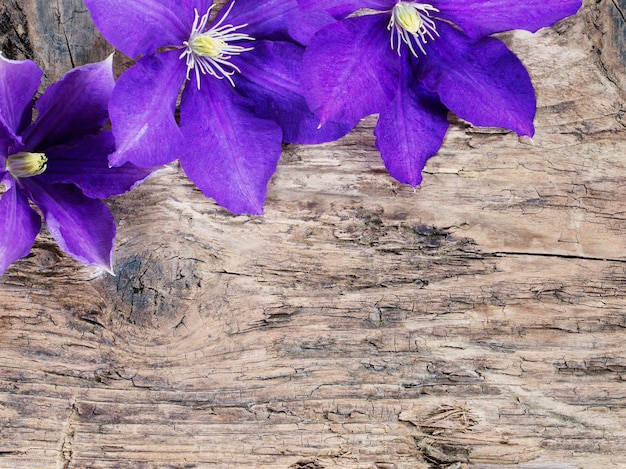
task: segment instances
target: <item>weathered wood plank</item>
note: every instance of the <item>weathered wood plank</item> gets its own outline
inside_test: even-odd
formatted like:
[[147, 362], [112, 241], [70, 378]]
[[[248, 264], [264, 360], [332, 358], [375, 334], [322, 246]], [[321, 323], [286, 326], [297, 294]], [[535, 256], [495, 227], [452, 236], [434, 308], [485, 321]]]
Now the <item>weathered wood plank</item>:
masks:
[[[32, 255], [11, 267], [0, 282], [0, 467], [133, 468], [231, 467], [358, 468], [568, 468], [621, 467], [626, 465], [626, 235], [626, 146], [622, 1], [593, 0], [575, 17], [534, 35], [515, 33], [504, 37], [528, 67], [538, 93], [537, 135], [532, 143], [494, 129], [476, 129], [455, 121], [440, 154], [429, 162], [423, 185], [416, 192], [391, 181], [373, 147], [373, 118], [366, 119], [353, 134], [335, 143], [317, 146], [289, 146], [271, 184], [265, 218], [232, 216], [202, 196], [173, 165], [133, 192], [109, 202], [119, 224], [114, 277], [80, 265], [63, 255], [45, 233], [39, 238]], [[40, 44], [33, 53], [42, 66], [52, 54], [46, 41], [37, 42], [31, 4], [10, 2], [3, 12], [26, 16], [30, 32], [18, 53], [29, 54], [26, 44]], [[75, 65], [110, 51], [96, 44]], [[72, 63], [54, 61], [48, 76], [60, 76]], [[80, 11], [71, 1], [50, 8]]]
[[1, 50], [7, 57], [17, 59], [34, 58], [44, 71], [46, 84], [57, 80], [65, 73], [74, 67], [82, 64], [103, 60], [112, 50], [99, 34], [90, 19], [89, 14], [82, 0], [60, 0], [56, 2], [36, 0], [9, 0], [0, 5], [0, 42]]

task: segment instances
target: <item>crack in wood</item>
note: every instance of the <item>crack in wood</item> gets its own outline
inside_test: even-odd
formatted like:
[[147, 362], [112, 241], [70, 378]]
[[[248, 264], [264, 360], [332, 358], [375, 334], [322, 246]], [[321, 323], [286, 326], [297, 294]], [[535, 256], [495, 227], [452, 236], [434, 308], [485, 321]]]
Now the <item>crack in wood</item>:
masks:
[[72, 466], [73, 452], [73, 443], [75, 436], [75, 429], [73, 423], [74, 418], [78, 411], [74, 397], [70, 402], [70, 413], [66, 420], [64, 428], [64, 433], [59, 451], [60, 462], [62, 465], [62, 469], [68, 469]]
[[608, 258], [577, 255], [572, 254], [552, 253], [530, 252], [518, 251], [494, 251], [496, 252], [482, 253], [486, 256], [502, 257], [507, 256], [516, 256], [539, 257], [543, 257], [559, 259], [569, 259], [587, 261], [609, 262], [622, 264], [626, 263], [626, 259], [614, 258]]
[[619, 4], [618, 4], [617, 0], [612, 0], [612, 2], [620, 16], [625, 25], [626, 25], [626, 14]]

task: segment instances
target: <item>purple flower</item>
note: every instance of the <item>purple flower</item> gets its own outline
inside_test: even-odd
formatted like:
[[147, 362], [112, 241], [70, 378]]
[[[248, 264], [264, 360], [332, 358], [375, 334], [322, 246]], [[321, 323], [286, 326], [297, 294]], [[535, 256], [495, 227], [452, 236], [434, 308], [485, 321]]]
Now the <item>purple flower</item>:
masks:
[[417, 187], [422, 179], [421, 172], [428, 158], [438, 152], [448, 127], [447, 114], [448, 110], [474, 125], [504, 127], [524, 136], [533, 136], [536, 101], [530, 77], [519, 59], [499, 40], [488, 35], [514, 29], [525, 29], [533, 32], [575, 13], [581, 5], [581, 0], [526, 1], [510, 0], [432, 0], [428, 3], [391, 0], [299, 0], [304, 12], [327, 11], [339, 20], [320, 30], [311, 40], [303, 58], [302, 83], [309, 105], [322, 121], [344, 122], [353, 125], [369, 114], [380, 113], [375, 132], [376, 144], [390, 174], [401, 182]]
[[69, 72], [58, 82], [50, 86], [36, 102], [37, 118], [32, 122], [32, 103], [43, 73], [34, 62], [8, 60], [0, 55], [0, 183], [6, 188], [0, 199], [0, 275], [14, 261], [28, 254], [41, 227], [41, 217], [30, 205], [29, 199], [39, 208], [52, 235], [62, 249], [81, 262], [111, 270], [111, 258], [115, 228], [113, 217], [100, 198], [105, 198], [128, 191], [147, 177], [151, 171], [127, 165], [121, 168], [109, 169], [107, 161], [108, 154], [114, 150], [114, 139], [109, 131], [99, 132], [108, 119], [107, 106], [114, 83], [111, 58], [102, 62], [77, 68]]
[[[262, 214], [268, 181], [274, 172], [282, 150], [281, 142], [316, 143], [335, 139], [347, 133], [351, 127], [330, 122], [318, 130], [319, 120], [309, 109], [299, 90], [301, 60], [304, 48], [293, 40], [307, 41], [317, 28], [333, 20], [326, 12], [318, 12], [303, 23], [296, 0], [232, 0], [220, 10], [215, 19], [210, 20], [213, 6], [211, 0], [84, 0], [96, 25], [115, 47], [130, 57], [143, 56], [120, 77], [112, 96], [110, 107], [111, 121], [118, 148], [110, 158], [111, 164], [118, 165], [128, 161], [144, 167], [165, 164], [178, 158], [187, 176], [207, 195], [234, 213]], [[180, 122], [174, 117], [181, 88]]]

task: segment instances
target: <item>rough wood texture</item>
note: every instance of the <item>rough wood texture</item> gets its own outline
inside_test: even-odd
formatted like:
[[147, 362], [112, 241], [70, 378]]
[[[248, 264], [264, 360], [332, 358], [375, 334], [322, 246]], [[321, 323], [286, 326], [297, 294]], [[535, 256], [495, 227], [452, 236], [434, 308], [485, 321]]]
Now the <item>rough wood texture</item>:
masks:
[[[0, 280], [0, 468], [120, 468], [270, 467], [283, 468], [502, 468], [549, 469], [626, 467], [626, 79], [625, 0], [590, 0], [578, 15], [538, 34], [514, 33], [503, 37], [529, 68], [538, 94], [537, 136], [532, 144], [509, 133], [454, 124], [439, 155], [428, 163], [424, 184], [416, 192], [389, 179], [373, 146], [372, 117], [342, 141], [320, 146], [288, 146], [270, 189], [265, 218], [232, 216], [202, 196], [173, 165], [136, 190], [109, 203], [119, 223], [114, 277], [76, 263], [60, 252], [47, 234], [39, 237], [32, 255], [12, 266]], [[7, 56], [32, 56], [56, 79], [73, 65], [105, 57], [110, 51], [93, 32], [79, 0], [40, 1], [6, 2], [0, 7], [1, 44]]]

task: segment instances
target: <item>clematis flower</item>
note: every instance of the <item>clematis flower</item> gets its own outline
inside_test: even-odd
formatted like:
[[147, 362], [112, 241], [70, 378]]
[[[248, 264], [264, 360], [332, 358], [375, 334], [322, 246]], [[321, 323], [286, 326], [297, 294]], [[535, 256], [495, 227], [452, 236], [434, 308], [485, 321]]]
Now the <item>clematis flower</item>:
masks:
[[[329, 122], [319, 129], [319, 120], [309, 109], [299, 90], [300, 65], [304, 47], [299, 43], [308, 40], [317, 27], [334, 20], [324, 11], [311, 15], [310, 24], [300, 21], [297, 0], [230, 0], [211, 21], [214, 4], [209, 0], [84, 0], [94, 22], [107, 40], [128, 57], [142, 57], [120, 77], [112, 96], [110, 107], [112, 126], [118, 148], [110, 157], [110, 164], [117, 165], [127, 162], [146, 167], [164, 164], [178, 159], [186, 174], [204, 194], [235, 213], [262, 214], [268, 181], [274, 172], [282, 150], [281, 142], [314, 143], [332, 140], [344, 135], [351, 129], [348, 125]], [[176, 121], [175, 112], [181, 87], [180, 122]]]
[[39, 208], [51, 234], [62, 249], [80, 262], [101, 267], [110, 271], [115, 225], [112, 215], [100, 198], [105, 198], [128, 191], [147, 177], [151, 171], [127, 165], [109, 170], [107, 157], [115, 148], [112, 134], [101, 129], [108, 119], [107, 106], [114, 83], [111, 58], [99, 63], [79, 67], [69, 72], [59, 81], [49, 86], [36, 103], [37, 117], [32, 123], [32, 103], [43, 73], [33, 61], [11, 61], [0, 55], [0, 184], [6, 188], [0, 199], [0, 275], [14, 261], [28, 254], [41, 227], [41, 216], [29, 205], [29, 199]]
[[474, 125], [508, 128], [521, 136], [533, 136], [536, 105], [535, 94], [529, 75], [520, 61], [503, 43], [490, 35], [508, 30], [523, 29], [533, 32], [575, 13], [581, 5], [581, 0], [528, 1], [506, 0], [431, 0], [427, 3], [391, 0], [298, 0], [306, 13], [322, 10], [333, 15], [338, 21], [324, 27], [311, 39], [303, 59], [302, 84], [309, 105], [322, 122], [335, 121], [354, 125], [365, 116], [378, 113], [379, 117], [375, 130], [376, 145], [390, 174], [401, 182], [416, 187], [422, 181], [421, 171], [429, 158], [439, 150], [448, 128], [448, 110]]

